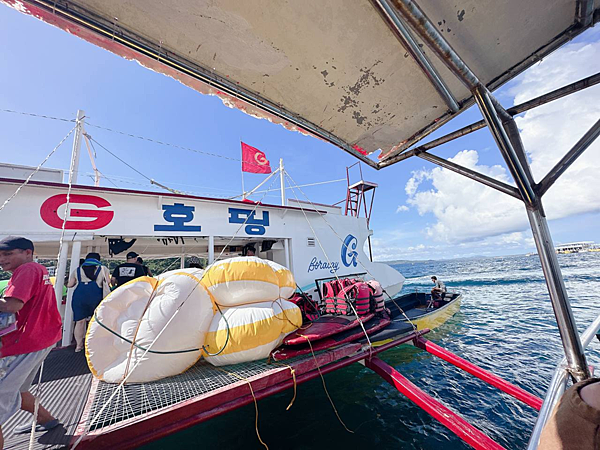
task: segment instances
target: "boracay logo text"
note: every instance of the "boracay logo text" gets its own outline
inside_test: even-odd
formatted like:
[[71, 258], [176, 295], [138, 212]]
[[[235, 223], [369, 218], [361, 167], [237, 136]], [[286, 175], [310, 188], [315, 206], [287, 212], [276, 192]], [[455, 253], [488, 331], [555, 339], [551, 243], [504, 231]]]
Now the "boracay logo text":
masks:
[[336, 261], [332, 262], [325, 262], [320, 260], [315, 257], [313, 257], [308, 267], [308, 272], [319, 270], [328, 270], [332, 273], [335, 273], [339, 268], [339, 262]]

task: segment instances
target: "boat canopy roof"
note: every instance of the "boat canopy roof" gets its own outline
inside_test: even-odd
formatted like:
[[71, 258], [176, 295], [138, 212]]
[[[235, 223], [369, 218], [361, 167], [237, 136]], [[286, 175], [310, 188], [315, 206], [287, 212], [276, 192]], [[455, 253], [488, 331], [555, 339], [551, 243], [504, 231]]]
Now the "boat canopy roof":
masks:
[[[55, 0], [0, 0], [20, 10], [53, 24], [111, 51], [175, 78], [201, 93], [219, 96], [226, 105], [333, 143], [374, 167], [380, 167], [368, 154], [381, 150], [380, 158], [382, 163], [414, 144], [472, 104], [471, 83], [476, 82], [494, 90], [591, 25], [600, 18], [592, 0], [457, 0], [452, 2], [397, 0], [314, 0], [279, 2], [267, 0], [181, 0], [174, 2], [159, 0]], [[450, 48], [420, 40], [419, 29], [433, 24], [427, 32], [439, 36]], [[450, 67], [448, 60], [456, 61], [455, 55], [471, 70], [466, 77]]]

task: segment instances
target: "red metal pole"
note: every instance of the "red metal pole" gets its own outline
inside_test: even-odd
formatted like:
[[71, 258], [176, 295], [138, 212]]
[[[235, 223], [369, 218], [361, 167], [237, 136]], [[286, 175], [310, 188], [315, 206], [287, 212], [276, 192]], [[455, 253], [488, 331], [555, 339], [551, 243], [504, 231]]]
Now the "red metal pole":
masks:
[[537, 410], [540, 410], [543, 402], [540, 398], [479, 367], [474, 364], [469, 362], [447, 350], [419, 336], [414, 341], [415, 346], [427, 351], [431, 354], [440, 358], [469, 373], [495, 387]]
[[378, 374], [399, 391], [412, 401], [458, 436], [462, 440], [477, 450], [504, 450], [504, 447], [495, 442], [491, 438], [445, 406], [421, 390], [393, 368], [375, 356], [374, 358], [365, 360], [365, 365]]

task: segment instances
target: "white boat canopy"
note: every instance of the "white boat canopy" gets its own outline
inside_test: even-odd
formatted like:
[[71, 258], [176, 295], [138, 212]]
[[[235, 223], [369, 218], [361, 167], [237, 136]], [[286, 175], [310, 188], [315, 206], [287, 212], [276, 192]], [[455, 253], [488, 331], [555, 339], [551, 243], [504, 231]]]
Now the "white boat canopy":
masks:
[[[376, 168], [392, 163], [391, 159], [474, 103], [472, 88], [480, 83], [492, 91], [594, 23], [600, 17], [591, 0], [458, 0], [451, 2], [420, 0], [419, 5], [409, 0], [316, 0], [273, 2], [269, 0], [181, 0], [174, 2], [159, 0], [47, 0], [0, 0], [4, 3], [62, 28], [95, 44], [177, 79], [201, 93], [219, 96], [227, 105], [331, 142]], [[381, 149], [380, 164], [364, 155]], [[435, 37], [432, 42], [421, 38], [420, 27]]]

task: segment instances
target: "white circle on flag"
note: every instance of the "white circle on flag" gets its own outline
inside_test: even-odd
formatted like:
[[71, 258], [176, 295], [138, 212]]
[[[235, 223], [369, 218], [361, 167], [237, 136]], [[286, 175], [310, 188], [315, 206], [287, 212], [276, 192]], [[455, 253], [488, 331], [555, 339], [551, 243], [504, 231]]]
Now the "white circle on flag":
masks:
[[254, 156], [255, 161], [260, 165], [264, 165], [268, 164], [268, 160], [266, 158], [264, 154], [256, 152]]

